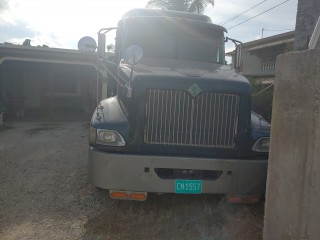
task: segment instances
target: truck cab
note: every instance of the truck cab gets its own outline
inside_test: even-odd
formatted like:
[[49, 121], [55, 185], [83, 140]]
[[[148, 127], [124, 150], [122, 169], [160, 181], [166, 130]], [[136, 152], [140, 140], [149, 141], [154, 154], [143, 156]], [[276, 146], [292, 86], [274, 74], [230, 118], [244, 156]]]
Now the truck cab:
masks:
[[265, 187], [270, 129], [256, 120], [257, 116], [251, 112], [251, 86], [247, 79], [225, 63], [225, 29], [212, 23], [208, 16], [180, 12], [137, 9], [126, 13], [115, 28], [116, 32], [115, 54], [112, 62], [107, 62], [101, 58], [99, 64], [105, 65], [108, 76], [108, 90], [110, 97], [99, 102], [91, 120], [89, 145], [89, 182], [96, 187], [109, 190], [111, 197], [121, 199], [146, 200], [148, 192], [187, 194], [215, 193], [228, 195], [231, 201], [242, 200], [255, 201], [265, 192]]

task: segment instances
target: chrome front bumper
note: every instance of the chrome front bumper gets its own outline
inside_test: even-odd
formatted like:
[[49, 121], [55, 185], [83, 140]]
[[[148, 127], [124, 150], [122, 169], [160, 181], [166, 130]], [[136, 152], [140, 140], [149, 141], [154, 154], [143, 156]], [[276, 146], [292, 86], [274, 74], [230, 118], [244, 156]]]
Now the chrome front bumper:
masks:
[[267, 160], [220, 159], [187, 157], [153, 156], [149, 155], [137, 155], [119, 154], [104, 152], [89, 148], [89, 182], [95, 186], [104, 189], [123, 190], [144, 192], [175, 193], [175, 179], [163, 179], [158, 176], [154, 169], [159, 168], [187, 169], [208, 170], [218, 170], [223, 172], [217, 180], [202, 180], [202, 193], [230, 194], [239, 194], [243, 195], [256, 194], [264, 194], [267, 174]]

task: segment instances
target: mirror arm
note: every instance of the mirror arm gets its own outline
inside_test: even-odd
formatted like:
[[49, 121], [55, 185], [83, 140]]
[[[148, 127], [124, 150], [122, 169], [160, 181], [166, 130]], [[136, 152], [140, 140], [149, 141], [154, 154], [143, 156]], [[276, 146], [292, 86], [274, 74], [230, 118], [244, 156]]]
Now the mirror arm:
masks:
[[132, 96], [132, 89], [131, 85], [134, 68], [134, 65], [130, 65], [131, 67], [131, 69], [129, 81], [126, 87], [126, 92], [127, 90], [126, 96], [129, 98], [133, 97]]
[[233, 42], [235, 44], [236, 48], [234, 60], [234, 67], [236, 72], [240, 72], [241, 59], [242, 51], [242, 46], [243, 46], [242, 42], [235, 39], [234, 39], [227, 37], [226, 38], [225, 42], [229, 41], [229, 40]]
[[229, 40], [233, 42], [236, 46], [244, 44], [242, 42], [235, 39], [234, 39], [227, 37], [226, 38], [225, 42], [228, 42]]
[[103, 28], [98, 31], [99, 36], [100, 35], [104, 35], [108, 33], [110, 31], [119, 28], [117, 27], [112, 27], [108, 28]]

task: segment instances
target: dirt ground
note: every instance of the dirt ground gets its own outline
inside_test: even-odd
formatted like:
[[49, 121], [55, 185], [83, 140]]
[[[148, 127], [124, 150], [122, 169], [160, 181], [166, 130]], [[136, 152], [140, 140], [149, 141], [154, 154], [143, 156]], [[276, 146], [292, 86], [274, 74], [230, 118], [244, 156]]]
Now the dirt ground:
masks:
[[223, 196], [209, 195], [183, 195], [165, 194], [161, 195], [151, 194], [146, 202], [137, 202], [113, 200], [108, 197], [108, 192], [97, 189], [87, 183], [87, 144], [88, 122], [59, 122], [54, 123], [22, 122], [12, 124], [11, 128], [0, 131], [0, 240], [27, 239], [104, 239], [120, 240], [184, 239], [211, 240], [262, 240], [263, 216], [263, 203], [256, 205], [233, 205], [226, 203]]

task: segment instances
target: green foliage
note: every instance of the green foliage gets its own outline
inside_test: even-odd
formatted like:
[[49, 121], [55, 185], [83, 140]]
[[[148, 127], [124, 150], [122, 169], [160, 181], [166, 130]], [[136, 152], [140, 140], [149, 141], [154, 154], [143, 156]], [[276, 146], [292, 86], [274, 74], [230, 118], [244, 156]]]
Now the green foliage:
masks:
[[209, 4], [213, 6], [214, 4], [214, 0], [149, 0], [147, 3], [146, 7], [150, 8], [161, 9], [171, 10], [178, 11], [188, 12], [202, 14], [207, 6]]
[[273, 86], [265, 90], [270, 84], [269, 85], [258, 83], [257, 83], [255, 78], [251, 77], [252, 78], [248, 77], [248, 78], [251, 83], [253, 87], [252, 98], [252, 110], [259, 114], [263, 117], [270, 122], [271, 120], [272, 111], [273, 91]]

